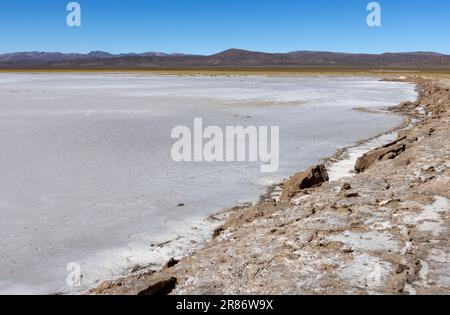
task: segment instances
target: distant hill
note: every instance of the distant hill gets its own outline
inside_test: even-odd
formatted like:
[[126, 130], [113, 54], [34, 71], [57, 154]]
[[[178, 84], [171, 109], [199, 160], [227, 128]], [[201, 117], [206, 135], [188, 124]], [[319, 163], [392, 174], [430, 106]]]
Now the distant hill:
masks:
[[0, 69], [140, 69], [175, 68], [250, 68], [257, 67], [300, 68], [317, 67], [332, 68], [411, 69], [441, 69], [450, 70], [450, 56], [431, 52], [416, 52], [373, 54], [358, 54], [308, 51], [297, 51], [286, 53], [270, 53], [249, 51], [237, 49], [230, 49], [210, 56], [178, 54], [169, 54], [157, 52], [149, 52], [137, 54], [112, 54], [98, 50], [87, 54], [67, 54], [56, 52], [20, 52], [0, 55]]
[[183, 54], [169, 54], [158, 52], [147, 52], [139, 54], [132, 53], [126, 54], [112, 54], [107, 52], [101, 51], [92, 51], [91, 53], [85, 54], [74, 53], [66, 54], [58, 52], [20, 52], [5, 54], [0, 54], [0, 63], [31, 62], [56, 62], [65, 61], [84, 60], [107, 59], [111, 59], [121, 57], [130, 57], [134, 56], [151, 57], [183, 56]]

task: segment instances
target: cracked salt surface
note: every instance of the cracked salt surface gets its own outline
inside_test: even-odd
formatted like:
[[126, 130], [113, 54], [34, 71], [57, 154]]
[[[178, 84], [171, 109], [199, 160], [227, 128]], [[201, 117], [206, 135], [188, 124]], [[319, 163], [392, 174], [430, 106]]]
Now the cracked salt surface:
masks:
[[450, 200], [444, 197], [436, 196], [434, 204], [428, 205], [423, 207], [423, 211], [416, 215], [412, 215], [408, 214], [403, 217], [403, 222], [406, 224], [412, 224], [417, 226], [420, 231], [425, 232], [430, 232], [434, 236], [438, 236], [446, 231], [447, 229], [445, 222], [441, 216], [442, 214], [450, 211]]
[[376, 257], [366, 254], [355, 255], [352, 261], [343, 267], [338, 271], [338, 275], [349, 283], [350, 283], [353, 288], [365, 289], [372, 293], [376, 293], [377, 290], [382, 289], [383, 283], [389, 276], [393, 269], [393, 267], [391, 263], [384, 261]]
[[346, 232], [339, 234], [327, 237], [328, 240], [333, 241], [338, 241], [343, 243], [346, 245], [351, 246], [352, 249], [364, 252], [373, 251], [383, 251], [400, 252], [400, 245], [395, 239], [394, 235], [387, 232], [374, 231], [362, 232], [354, 232], [346, 231]]
[[[403, 101], [416, 99], [414, 84], [380, 82], [373, 78], [303, 77], [180, 77], [89, 74], [0, 74], [0, 249], [0, 293], [44, 293], [70, 290], [66, 285], [66, 264], [77, 261], [82, 267], [84, 289], [99, 281], [116, 277], [136, 266], [158, 266], [172, 256], [179, 256], [206, 240], [217, 222], [203, 221], [209, 214], [239, 203], [257, 200], [267, 184], [280, 180], [304, 169], [343, 148], [392, 128], [401, 122], [400, 117], [352, 111], [354, 107], [393, 106]], [[280, 171], [270, 176], [259, 173], [259, 163], [217, 163], [183, 164], [172, 162], [170, 155], [172, 128], [179, 125], [191, 126], [194, 117], [202, 117], [206, 125], [279, 125], [281, 134]]]

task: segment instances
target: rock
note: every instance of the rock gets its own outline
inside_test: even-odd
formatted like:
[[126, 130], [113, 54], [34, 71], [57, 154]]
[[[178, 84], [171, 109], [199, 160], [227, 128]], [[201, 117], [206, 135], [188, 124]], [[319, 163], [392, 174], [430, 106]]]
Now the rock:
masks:
[[352, 188], [350, 184], [348, 183], [343, 183], [341, 186], [341, 191], [347, 191], [351, 189]]
[[212, 238], [214, 239], [216, 238], [225, 230], [223, 226], [216, 228], [213, 233]]
[[389, 200], [384, 200], [379, 202], [379, 206], [382, 207], [386, 206], [392, 202], [394, 200], [390, 199], [387, 199]]
[[405, 101], [407, 102], [402, 102], [401, 104], [396, 107], [392, 108], [394, 111], [398, 111], [402, 112], [411, 110], [415, 108], [416, 106], [416, 104], [410, 101]]
[[171, 268], [179, 263], [179, 260], [177, 260], [173, 258], [172, 258], [163, 266], [163, 270]]
[[175, 288], [177, 281], [178, 280], [174, 277], [168, 276], [161, 279], [157, 279], [149, 284], [147, 288], [139, 292], [137, 295], [167, 295]]
[[427, 183], [434, 179], [435, 179], [436, 176], [432, 174], [425, 174], [420, 176], [419, 177], [419, 181], [422, 183]]
[[401, 142], [405, 140], [406, 136], [395, 141], [383, 146], [368, 152], [358, 159], [355, 165], [355, 170], [357, 173], [361, 173], [365, 171], [378, 161], [385, 160], [390, 160], [395, 158], [406, 150], [406, 144]]
[[402, 264], [397, 264], [395, 272], [396, 274], [400, 274], [406, 271], [410, 270], [411, 269], [407, 266]]
[[426, 172], [435, 172], [436, 170], [436, 166], [432, 165], [426, 165], [422, 167], [421, 170], [421, 171]]
[[299, 173], [295, 175], [284, 183], [282, 197], [281, 195], [281, 200], [289, 200], [295, 196], [298, 192], [305, 189], [310, 188], [321, 186], [324, 182], [329, 181], [328, 173], [324, 165], [320, 164], [312, 167], [307, 170], [307, 171]]
[[359, 196], [359, 193], [357, 192], [352, 192], [345, 194], [345, 197], [348, 198], [355, 198]]
[[118, 289], [123, 285], [121, 282], [111, 281], [108, 281], [104, 282], [96, 288], [89, 291], [90, 294], [104, 294]]
[[228, 261], [228, 257], [225, 255], [220, 255], [218, 258], [219, 263], [223, 263], [222, 264], [227, 262]]
[[354, 249], [350, 247], [344, 247], [342, 250], [343, 253], [348, 254], [353, 253], [354, 251]]
[[172, 292], [176, 285], [177, 281], [176, 277], [164, 275], [159, 275], [159, 276], [141, 280], [131, 282], [124, 285], [117, 290], [110, 292], [116, 295], [166, 295]]

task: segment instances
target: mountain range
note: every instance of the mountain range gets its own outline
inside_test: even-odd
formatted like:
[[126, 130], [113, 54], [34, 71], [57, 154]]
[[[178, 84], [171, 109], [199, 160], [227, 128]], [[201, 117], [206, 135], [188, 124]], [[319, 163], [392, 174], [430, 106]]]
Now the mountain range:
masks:
[[381, 54], [363, 54], [305, 51], [297, 51], [285, 53], [271, 53], [251, 51], [236, 49], [230, 49], [219, 53], [210, 55], [169, 54], [157, 52], [118, 54], [113, 54], [101, 51], [95, 51], [85, 54], [75, 53], [45, 52], [19, 52], [0, 55], [0, 69], [144, 69], [211, 68], [322, 68], [359, 68], [382, 69], [425, 69], [450, 70], [450, 55], [428, 52], [385, 53]]

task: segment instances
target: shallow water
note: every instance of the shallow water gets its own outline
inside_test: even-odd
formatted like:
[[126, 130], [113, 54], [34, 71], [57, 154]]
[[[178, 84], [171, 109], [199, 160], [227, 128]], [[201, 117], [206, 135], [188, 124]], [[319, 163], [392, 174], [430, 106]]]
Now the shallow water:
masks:
[[[57, 74], [0, 74], [0, 293], [44, 293], [66, 290], [67, 264], [74, 261], [82, 265], [83, 285], [117, 276], [127, 268], [137, 265], [159, 264], [172, 255], [174, 249], [162, 249], [155, 253], [153, 244], [189, 234], [196, 235], [196, 226], [209, 214], [238, 203], [255, 200], [269, 184], [282, 179], [359, 140], [376, 135], [401, 123], [399, 116], [352, 111], [353, 107], [379, 107], [395, 105], [404, 100], [413, 100], [416, 96], [413, 84], [381, 82], [374, 78], [300, 77], [199, 77]], [[273, 174], [260, 174], [259, 163], [174, 163], [169, 153], [173, 142], [170, 136], [172, 128], [178, 125], [192, 126], [194, 117], [202, 117], [205, 125], [280, 125], [280, 170]], [[185, 207], [176, 207], [181, 201]]]

